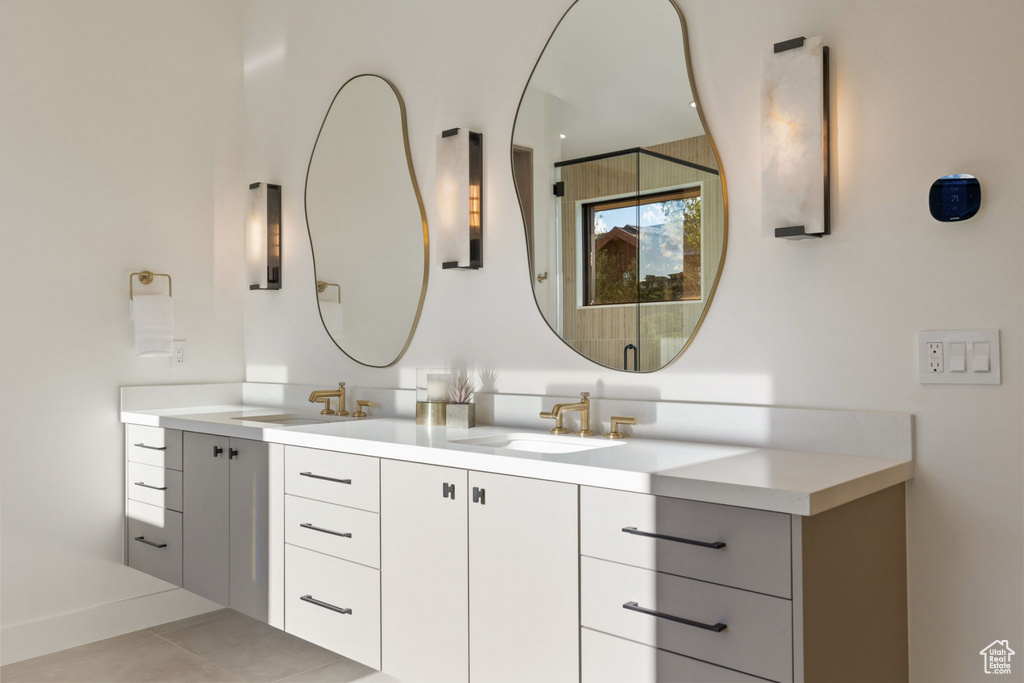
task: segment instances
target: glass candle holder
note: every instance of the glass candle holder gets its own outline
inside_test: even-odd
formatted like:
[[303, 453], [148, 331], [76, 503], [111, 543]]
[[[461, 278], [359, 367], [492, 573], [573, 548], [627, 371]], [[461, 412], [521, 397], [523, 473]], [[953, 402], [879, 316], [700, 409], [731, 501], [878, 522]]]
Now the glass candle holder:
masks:
[[416, 421], [417, 425], [436, 426], [446, 425], [446, 408], [449, 402], [448, 391], [453, 374], [451, 370], [446, 368], [422, 368], [417, 370], [416, 402]]
[[417, 370], [416, 396], [417, 402], [444, 403], [449, 401], [448, 389], [452, 378], [452, 370], [445, 368], [422, 368]]

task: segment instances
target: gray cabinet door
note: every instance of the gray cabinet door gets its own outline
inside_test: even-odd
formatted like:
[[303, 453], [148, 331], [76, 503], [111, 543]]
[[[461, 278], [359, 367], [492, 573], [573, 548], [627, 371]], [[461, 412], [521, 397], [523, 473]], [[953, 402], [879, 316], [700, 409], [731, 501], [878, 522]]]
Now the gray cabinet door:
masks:
[[268, 616], [268, 505], [269, 501], [268, 482], [268, 443], [232, 438], [227, 451], [230, 465], [230, 529], [229, 538], [230, 598], [229, 607], [266, 623]]
[[469, 508], [470, 676], [473, 683], [513, 683], [521, 681], [543, 681], [547, 683], [573, 683], [579, 680], [579, 656], [578, 489], [576, 485], [473, 471], [469, 475], [471, 501]]
[[185, 432], [183, 444], [183, 588], [225, 606], [230, 605], [229, 576], [229, 451], [229, 439], [225, 437]]
[[467, 472], [463, 470], [384, 459], [381, 463], [381, 585], [382, 669], [398, 679], [425, 683], [467, 683], [469, 679], [467, 565]]

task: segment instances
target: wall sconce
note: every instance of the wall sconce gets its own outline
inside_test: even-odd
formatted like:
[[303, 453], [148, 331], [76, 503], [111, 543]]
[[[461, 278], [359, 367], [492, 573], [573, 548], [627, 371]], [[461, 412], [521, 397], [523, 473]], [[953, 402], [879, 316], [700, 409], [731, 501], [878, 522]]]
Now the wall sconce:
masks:
[[830, 233], [829, 136], [829, 50], [820, 37], [808, 39], [802, 37], [775, 44], [773, 53], [762, 61], [762, 225], [773, 230], [776, 238], [798, 239], [819, 238]]
[[437, 148], [437, 192], [438, 222], [440, 238], [438, 244], [443, 269], [458, 269], [473, 270], [482, 268], [482, 134], [458, 128], [452, 128], [442, 132]]
[[250, 201], [250, 209], [246, 233], [247, 275], [251, 290], [276, 290], [281, 288], [281, 186], [267, 183], [253, 183], [249, 185]]

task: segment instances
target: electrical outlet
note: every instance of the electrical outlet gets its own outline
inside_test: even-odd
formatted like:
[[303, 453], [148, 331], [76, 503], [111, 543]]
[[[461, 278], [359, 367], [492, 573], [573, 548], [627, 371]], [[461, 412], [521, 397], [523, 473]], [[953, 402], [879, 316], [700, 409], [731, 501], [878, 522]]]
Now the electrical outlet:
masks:
[[943, 342], [926, 342], [927, 366], [927, 373], [940, 373], [944, 371], [943, 354]]
[[921, 331], [918, 338], [919, 362], [919, 381], [924, 384], [1000, 384], [999, 330], [964, 330], [960, 331]]
[[185, 340], [175, 340], [172, 344], [171, 366], [177, 368], [186, 367]]

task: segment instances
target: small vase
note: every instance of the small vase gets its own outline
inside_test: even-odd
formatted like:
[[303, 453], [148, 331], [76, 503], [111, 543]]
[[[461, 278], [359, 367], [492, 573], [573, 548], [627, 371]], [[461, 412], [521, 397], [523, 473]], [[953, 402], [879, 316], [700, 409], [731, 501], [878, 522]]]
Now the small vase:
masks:
[[476, 427], [476, 412], [474, 403], [462, 404], [449, 403], [447, 407], [447, 426], [450, 428], [462, 429]]

